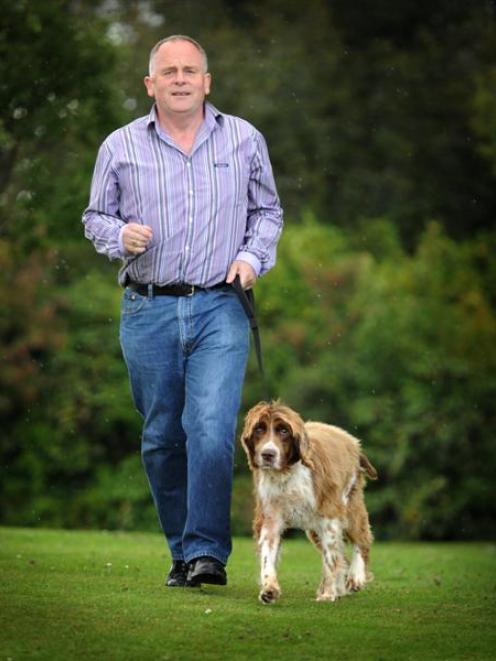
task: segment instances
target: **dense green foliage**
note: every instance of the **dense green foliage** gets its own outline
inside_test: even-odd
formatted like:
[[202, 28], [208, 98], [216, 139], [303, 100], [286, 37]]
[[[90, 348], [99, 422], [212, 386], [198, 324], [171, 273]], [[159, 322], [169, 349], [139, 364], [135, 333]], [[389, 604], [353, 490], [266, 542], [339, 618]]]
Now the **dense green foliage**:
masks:
[[[422, 2], [386, 2], [365, 3], [359, 13], [350, 8], [353, 3], [311, 0], [302, 14], [301, 3], [212, 0], [206, 13], [201, 2], [100, 3], [14, 2], [0, 16], [0, 308], [1, 522], [12, 524], [154, 529], [157, 525], [139, 458], [140, 420], [133, 409], [117, 337], [120, 298], [115, 267], [96, 255], [82, 235], [80, 215], [86, 204], [94, 158], [101, 139], [117, 126], [147, 111], [149, 101], [140, 87], [150, 46], [164, 34], [186, 31], [207, 47], [214, 78], [213, 102], [222, 109], [251, 119], [266, 135], [287, 217], [277, 266], [257, 287], [266, 362], [274, 392], [304, 414], [343, 426], [360, 437], [381, 478], [366, 494], [378, 538], [495, 538], [494, 436], [495, 429], [496, 347], [494, 229], [496, 150], [494, 138], [496, 51], [494, 3]], [[250, 480], [241, 451], [237, 455], [233, 530], [245, 534], [250, 528]], [[243, 412], [260, 397], [262, 390], [253, 360], [245, 389]]]
[[473, 537], [479, 534], [494, 535], [493, 433], [496, 419], [492, 393], [496, 390], [496, 318], [490, 296], [496, 289], [492, 244], [485, 236], [460, 244], [448, 239], [436, 223], [429, 226], [419, 239], [418, 247], [412, 256], [401, 250], [393, 226], [383, 221], [371, 221], [351, 237], [310, 220], [296, 229], [289, 228], [281, 245], [279, 267], [260, 289], [272, 375], [281, 396], [310, 418], [331, 421], [357, 434], [381, 474], [382, 484], [369, 493], [369, 501], [379, 535], [396, 534], [409, 537]]
[[321, 570], [318, 555], [307, 540], [286, 540], [279, 573], [283, 592], [280, 602], [268, 607], [257, 601], [257, 562], [252, 540], [235, 539], [227, 587], [206, 586], [201, 589], [167, 589], [162, 584], [169, 565], [161, 535], [151, 534], [4, 529], [0, 531], [0, 645], [6, 659], [38, 658], [52, 661], [87, 658], [156, 660], [227, 659], [311, 659], [336, 655], [344, 661], [360, 659], [431, 660], [486, 660], [494, 657], [496, 636], [493, 624], [496, 608], [494, 587], [495, 547], [487, 544], [412, 544], [378, 543], [373, 547], [372, 560], [375, 580], [363, 591], [330, 604], [313, 601]]

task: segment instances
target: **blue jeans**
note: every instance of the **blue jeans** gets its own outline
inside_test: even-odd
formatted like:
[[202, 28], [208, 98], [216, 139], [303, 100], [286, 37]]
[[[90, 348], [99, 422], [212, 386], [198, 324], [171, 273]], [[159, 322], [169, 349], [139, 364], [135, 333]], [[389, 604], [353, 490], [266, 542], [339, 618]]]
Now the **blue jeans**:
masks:
[[174, 560], [190, 560], [204, 555], [212, 556], [225, 564], [231, 551], [230, 517], [235, 431], [249, 347], [249, 323], [235, 292], [229, 286], [221, 289], [195, 291], [194, 296], [142, 296], [130, 289], [124, 290], [121, 312], [120, 340], [129, 375], [134, 402], [144, 421], [141, 446], [143, 462], [160, 522]]

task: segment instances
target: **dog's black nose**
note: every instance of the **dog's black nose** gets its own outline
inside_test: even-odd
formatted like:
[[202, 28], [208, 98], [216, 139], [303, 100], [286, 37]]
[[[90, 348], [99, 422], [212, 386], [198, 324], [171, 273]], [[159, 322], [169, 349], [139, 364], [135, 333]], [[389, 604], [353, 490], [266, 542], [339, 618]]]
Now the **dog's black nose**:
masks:
[[265, 462], [270, 463], [275, 459], [276, 454], [274, 450], [266, 450], [261, 453], [262, 458]]

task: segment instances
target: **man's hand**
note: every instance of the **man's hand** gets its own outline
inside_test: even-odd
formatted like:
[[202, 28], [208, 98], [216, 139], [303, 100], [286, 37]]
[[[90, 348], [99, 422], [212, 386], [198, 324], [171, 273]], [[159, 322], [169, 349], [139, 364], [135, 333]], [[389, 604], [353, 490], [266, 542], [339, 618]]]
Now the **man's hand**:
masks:
[[125, 249], [128, 253], [135, 254], [140, 254], [144, 252], [152, 238], [152, 231], [151, 227], [132, 222], [128, 222], [125, 226], [122, 232], [122, 241]]
[[257, 274], [251, 265], [247, 262], [240, 260], [235, 260], [231, 265], [226, 280], [228, 284], [232, 283], [237, 275], [239, 275], [241, 286], [245, 289], [250, 289], [255, 283], [257, 279]]

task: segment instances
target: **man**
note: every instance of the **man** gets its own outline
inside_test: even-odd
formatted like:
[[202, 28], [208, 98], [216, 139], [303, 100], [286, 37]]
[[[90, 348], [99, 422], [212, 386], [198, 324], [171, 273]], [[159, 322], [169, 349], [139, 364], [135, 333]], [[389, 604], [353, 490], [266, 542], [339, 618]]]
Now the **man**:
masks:
[[203, 583], [226, 584], [225, 566], [232, 547], [229, 526], [235, 430], [249, 345], [248, 321], [231, 283], [238, 275], [243, 288], [249, 288], [275, 263], [275, 250], [282, 226], [282, 214], [265, 143], [260, 133], [244, 120], [221, 113], [204, 99], [210, 92], [211, 80], [204, 49], [192, 38], [177, 34], [160, 41], [151, 51], [149, 75], [144, 80], [148, 95], [156, 100], [149, 114], [112, 133], [101, 146], [95, 168], [89, 206], [83, 214], [85, 233], [99, 252], [124, 261], [118, 280], [124, 286], [120, 338], [136, 406], [143, 417], [142, 456], [158, 515], [171, 552], [172, 564], [166, 583], [170, 586], [194, 586]]

